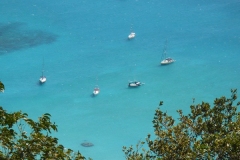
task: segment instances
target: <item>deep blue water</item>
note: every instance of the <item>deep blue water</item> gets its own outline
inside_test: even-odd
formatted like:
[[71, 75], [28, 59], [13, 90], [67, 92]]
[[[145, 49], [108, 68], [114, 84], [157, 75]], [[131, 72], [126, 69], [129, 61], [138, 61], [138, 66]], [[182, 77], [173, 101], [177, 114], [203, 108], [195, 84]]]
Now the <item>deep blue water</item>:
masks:
[[[212, 103], [216, 97], [224, 96], [230, 96], [230, 89], [235, 88], [240, 89], [240, 62], [240, 0], [215, 0], [210, 2], [206, 0], [197, 1], [185, 0], [174, 1], [144, 0], [114, 0], [98, 1], [88, 0], [50, 1], [46, 2], [38, 0], [32, 1], [28, 0], [21, 3], [14, 0], [2, 0], [0, 4], [0, 80], [4, 83], [6, 88], [5, 93], [0, 95], [0, 105], [10, 112], [21, 110], [34, 119], [47, 112], [52, 115], [52, 120], [58, 124], [59, 132], [53, 133], [65, 147], [80, 151], [84, 156], [93, 158], [95, 160], [124, 160], [123, 146], [136, 145], [139, 140], [144, 140], [148, 133], [153, 133], [152, 121], [155, 109], [157, 109], [160, 100], [164, 101], [163, 110], [177, 119], [176, 110], [182, 109], [185, 113], [189, 112], [189, 107], [192, 103], [192, 98], [195, 98], [195, 103], [207, 102]], [[169, 66], [160, 66], [161, 56], [166, 38], [168, 42], [168, 54], [177, 61]], [[128, 81], [134, 79], [141, 80], [145, 85], [135, 89], [127, 89]], [[38, 80], [41, 74], [43, 59], [45, 74], [48, 80], [43, 86], [38, 85]], [[93, 98], [91, 94], [96, 82], [102, 91], [98, 96]], [[132, 27], [136, 33], [135, 39], [128, 41], [127, 37]], [[88, 148], [83, 147], [79, 144], [86, 141], [92, 142], [95, 146]]]

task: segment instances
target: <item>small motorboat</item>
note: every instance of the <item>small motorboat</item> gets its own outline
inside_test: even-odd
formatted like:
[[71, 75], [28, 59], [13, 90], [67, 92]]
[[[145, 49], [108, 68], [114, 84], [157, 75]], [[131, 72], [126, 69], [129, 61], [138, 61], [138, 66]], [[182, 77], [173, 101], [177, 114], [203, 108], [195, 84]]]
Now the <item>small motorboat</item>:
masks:
[[131, 81], [133, 82], [129, 82], [128, 86], [131, 87], [138, 87], [142, 85], [142, 83], [138, 81]]
[[96, 86], [93, 91], [93, 95], [95, 96], [99, 94], [100, 92], [100, 88], [97, 86]]
[[133, 32], [131, 32], [128, 37], [128, 39], [133, 39], [134, 38], [136, 34]]

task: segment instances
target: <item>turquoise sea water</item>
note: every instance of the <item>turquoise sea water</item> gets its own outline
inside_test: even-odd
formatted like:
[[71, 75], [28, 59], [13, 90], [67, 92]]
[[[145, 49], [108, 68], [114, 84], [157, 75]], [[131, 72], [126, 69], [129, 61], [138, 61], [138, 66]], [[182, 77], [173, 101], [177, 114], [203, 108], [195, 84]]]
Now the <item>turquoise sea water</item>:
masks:
[[[213, 102], [214, 98], [225, 95], [230, 97], [230, 89], [235, 88], [240, 89], [240, 62], [240, 4], [239, 0], [192, 1], [188, 0], [171, 1], [163, 0], [112, 0], [98, 1], [88, 0], [50, 1], [46, 2], [38, 0], [33, 1], [27, 0], [21, 3], [14, 0], [2, 0], [0, 4], [0, 80], [4, 83], [6, 88], [5, 93], [0, 95], [0, 105], [9, 111], [16, 111], [21, 110], [34, 119], [47, 112], [52, 115], [52, 120], [58, 124], [59, 132], [53, 133], [65, 147], [80, 151], [86, 157], [90, 157], [96, 160], [125, 160], [122, 150], [122, 146], [136, 145], [139, 140], [144, 140], [147, 134], [153, 132], [152, 121], [155, 110], [158, 106], [160, 100], [164, 101], [163, 110], [177, 119], [176, 110], [181, 109], [187, 113], [194, 97], [197, 104], [202, 101]], [[161, 56], [166, 38], [168, 42], [168, 54], [177, 61], [169, 66], [160, 66]], [[127, 89], [128, 81], [134, 79], [142, 81], [145, 85], [135, 89]], [[43, 58], [47, 82], [41, 86], [37, 83], [42, 70]], [[96, 82], [102, 91], [98, 96], [93, 98], [91, 94]], [[136, 33], [135, 39], [128, 41], [127, 37], [132, 27]], [[86, 141], [93, 143], [94, 147], [86, 148], [79, 144]]]

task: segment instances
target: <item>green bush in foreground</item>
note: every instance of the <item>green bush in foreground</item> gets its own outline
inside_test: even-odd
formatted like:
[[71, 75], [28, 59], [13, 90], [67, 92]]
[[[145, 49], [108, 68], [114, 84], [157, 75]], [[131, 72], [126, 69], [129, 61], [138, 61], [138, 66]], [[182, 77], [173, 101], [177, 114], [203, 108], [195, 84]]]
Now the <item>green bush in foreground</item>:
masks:
[[[86, 158], [82, 156], [79, 152], [74, 153], [71, 149], [67, 149], [62, 145], [58, 143], [58, 139], [50, 136], [52, 131], [57, 131], [57, 124], [50, 122], [50, 114], [44, 114], [41, 118], [40, 116], [37, 122], [36, 122], [29, 118], [27, 114], [20, 111], [12, 113], [8, 113], [0, 106], [0, 160], [33, 160], [37, 159], [48, 160], [85, 160]], [[2, 82], [0, 80], [0, 92], [3, 92], [5, 88]], [[31, 131], [28, 133], [24, 130], [26, 129]]]
[[[187, 115], [183, 114], [182, 110], [178, 110], [179, 116], [178, 123], [170, 116], [158, 109], [156, 110], [153, 121], [154, 132], [155, 134], [155, 139], [151, 140], [150, 134], [147, 136], [146, 141], [140, 142], [136, 147], [135, 151], [132, 146], [127, 148], [124, 145], [123, 150], [127, 160], [196, 160], [204, 159], [233, 160], [240, 159], [240, 112], [237, 111], [237, 107], [240, 103], [238, 102], [234, 107], [234, 102], [237, 98], [237, 90], [231, 90], [231, 98], [222, 97], [214, 99], [214, 106], [212, 107], [207, 103], [203, 102], [197, 105], [191, 105], [190, 108], [191, 112]], [[150, 148], [147, 150], [142, 147], [146, 144]], [[164, 102], [160, 102], [160, 107]]]
[[[56, 159], [70, 159], [81, 160], [85, 159], [79, 152], [75, 153], [70, 149], [65, 149], [62, 145], [58, 144], [58, 139], [54, 137], [49, 136], [51, 133], [51, 131], [57, 131], [57, 125], [50, 121], [50, 114], [45, 114], [39, 118], [38, 122], [34, 122], [33, 120], [28, 118], [27, 114], [20, 112], [8, 113], [0, 106], [0, 145], [0, 160], [17, 160], [26, 159], [30, 160], [39, 159], [49, 160]], [[31, 128], [31, 132], [27, 133], [23, 128]]]

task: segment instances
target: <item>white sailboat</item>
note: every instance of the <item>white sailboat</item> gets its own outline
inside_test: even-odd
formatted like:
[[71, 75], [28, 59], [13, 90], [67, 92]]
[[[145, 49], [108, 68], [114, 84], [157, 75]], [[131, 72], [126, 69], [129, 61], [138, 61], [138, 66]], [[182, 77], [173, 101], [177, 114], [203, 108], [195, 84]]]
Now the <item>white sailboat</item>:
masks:
[[43, 61], [43, 65], [42, 74], [39, 80], [40, 83], [45, 83], [47, 79], [46, 80], [46, 76], [44, 76], [44, 58]]
[[135, 32], [131, 32], [128, 36], [128, 39], [133, 39], [135, 36], [136, 35]]
[[[100, 89], [98, 85], [97, 84], [93, 90], [93, 96], [95, 96], [99, 94], [100, 93]], [[95, 80], [98, 81], [98, 79]]]
[[167, 42], [166, 40], [165, 45], [163, 51], [161, 65], [164, 65], [169, 64], [175, 62], [175, 60], [170, 57], [167, 57]]
[[128, 39], [132, 39], [135, 38], [136, 34], [135, 33], [132, 29], [132, 28], [131, 26], [131, 31], [129, 35], [128, 34]]
[[100, 92], [100, 88], [96, 85], [93, 91], [93, 95], [95, 96], [99, 94]]

